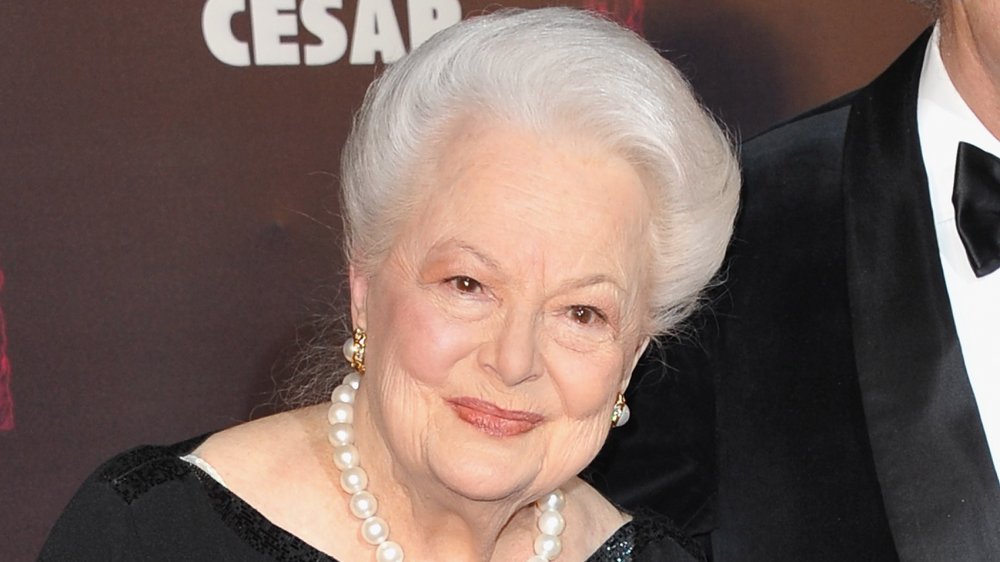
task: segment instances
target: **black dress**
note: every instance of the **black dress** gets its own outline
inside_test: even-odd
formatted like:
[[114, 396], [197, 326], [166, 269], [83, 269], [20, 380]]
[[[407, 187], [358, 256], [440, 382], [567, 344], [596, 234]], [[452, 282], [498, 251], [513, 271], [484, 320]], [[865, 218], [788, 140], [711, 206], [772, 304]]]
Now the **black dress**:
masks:
[[[40, 561], [210, 561], [257, 562], [282, 561], [337, 562], [275, 525], [213, 478], [179, 457], [193, 451], [207, 436], [203, 436], [171, 446], [143, 446], [121, 454], [104, 464], [87, 479], [54, 526], [39, 557]], [[653, 516], [639, 515], [621, 527], [589, 558], [587, 562], [690, 562], [704, 559], [695, 545], [685, 538], [668, 522]]]

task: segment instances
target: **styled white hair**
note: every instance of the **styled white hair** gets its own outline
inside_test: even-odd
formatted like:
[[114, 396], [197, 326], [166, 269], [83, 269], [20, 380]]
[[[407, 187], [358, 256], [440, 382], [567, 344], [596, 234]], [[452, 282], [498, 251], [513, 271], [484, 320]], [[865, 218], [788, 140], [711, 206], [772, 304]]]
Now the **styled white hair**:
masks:
[[699, 296], [720, 266], [731, 233], [738, 202], [739, 171], [729, 138], [698, 102], [681, 73], [637, 35], [596, 14], [569, 8], [547, 8], [534, 10], [504, 10], [466, 20], [440, 32], [386, 70], [369, 88], [342, 155], [342, 209], [348, 262], [361, 274], [373, 274], [391, 248], [400, 229], [428, 193], [412, 188], [421, 182], [412, 179], [455, 123], [468, 116], [514, 124], [542, 134], [562, 130], [586, 136], [632, 164], [643, 179], [651, 203], [649, 288], [648, 319], [641, 323], [651, 335], [672, 333], [697, 304]]

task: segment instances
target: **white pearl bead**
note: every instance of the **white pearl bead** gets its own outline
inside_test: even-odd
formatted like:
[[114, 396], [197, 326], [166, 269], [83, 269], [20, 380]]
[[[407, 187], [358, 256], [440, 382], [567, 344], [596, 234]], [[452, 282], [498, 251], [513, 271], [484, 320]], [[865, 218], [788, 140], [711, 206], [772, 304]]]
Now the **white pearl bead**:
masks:
[[534, 543], [534, 550], [537, 555], [545, 557], [547, 560], [551, 560], [557, 557], [561, 551], [561, 542], [558, 537], [550, 535], [541, 534], [536, 539]]
[[353, 423], [353, 405], [339, 402], [334, 402], [330, 407], [328, 411], [328, 420], [330, 424], [343, 423]]
[[357, 448], [353, 445], [346, 445], [338, 446], [334, 448], [333, 460], [338, 469], [343, 470], [359, 465], [360, 454]]
[[381, 518], [377, 516], [373, 516], [366, 519], [362, 522], [361, 529], [362, 536], [366, 542], [373, 545], [377, 545], [385, 541], [388, 537], [389, 531], [388, 524]]
[[353, 359], [354, 354], [357, 348], [355, 343], [353, 337], [349, 337], [344, 343], [342, 347], [342, 351], [345, 358], [350, 363]]
[[361, 376], [357, 373], [352, 372], [348, 374], [343, 378], [342, 383], [347, 385], [357, 390], [358, 390], [360, 386]]
[[337, 446], [350, 445], [354, 443], [354, 430], [351, 424], [338, 423], [330, 426], [328, 433], [328, 439], [330, 443], [336, 447]]
[[404, 558], [403, 550], [399, 544], [393, 541], [386, 540], [379, 545], [376, 550], [376, 562], [402, 562]]
[[340, 479], [341, 486], [348, 494], [354, 494], [363, 490], [367, 487], [368, 483], [367, 473], [361, 467], [353, 467], [342, 471]]
[[538, 501], [538, 507], [543, 511], [561, 511], [565, 504], [565, 498], [562, 491], [557, 489], [542, 498]]
[[353, 515], [360, 519], [365, 519], [372, 516], [376, 513], [378, 506], [377, 499], [369, 492], [363, 490], [352, 494], [350, 501], [350, 509]]
[[355, 398], [356, 390], [350, 386], [345, 384], [340, 384], [332, 392], [331, 397], [331, 401], [335, 403], [339, 402], [347, 404], [353, 404]]
[[538, 530], [542, 533], [548, 535], [557, 536], [561, 534], [565, 527], [565, 521], [561, 513], [557, 511], [547, 510], [540, 513], [538, 517], [537, 524]]

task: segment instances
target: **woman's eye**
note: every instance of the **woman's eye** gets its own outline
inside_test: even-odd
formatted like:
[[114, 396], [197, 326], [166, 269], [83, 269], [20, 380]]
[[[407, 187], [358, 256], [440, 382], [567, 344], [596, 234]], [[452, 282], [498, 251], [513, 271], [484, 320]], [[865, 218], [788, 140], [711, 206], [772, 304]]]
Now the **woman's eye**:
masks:
[[464, 276], [457, 276], [447, 280], [449, 284], [459, 292], [471, 294], [477, 294], [483, 291], [482, 285], [474, 279]]
[[590, 306], [578, 305], [571, 307], [569, 311], [571, 319], [580, 324], [589, 326], [594, 324], [603, 323], [606, 319], [602, 313]]

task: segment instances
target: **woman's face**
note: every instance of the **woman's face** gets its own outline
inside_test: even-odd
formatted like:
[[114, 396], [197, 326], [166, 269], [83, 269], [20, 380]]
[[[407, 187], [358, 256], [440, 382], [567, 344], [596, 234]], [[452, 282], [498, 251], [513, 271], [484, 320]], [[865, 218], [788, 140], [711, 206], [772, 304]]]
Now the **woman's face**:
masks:
[[402, 229], [388, 257], [370, 277], [351, 274], [354, 324], [367, 329], [366, 375], [362, 387], [372, 423], [385, 442], [398, 476], [414, 486], [441, 485], [460, 496], [480, 500], [528, 500], [556, 488], [591, 462], [606, 438], [615, 396], [625, 388], [630, 373], [646, 342], [646, 193], [635, 170], [623, 160], [570, 134], [540, 137], [512, 127], [465, 124], [444, 145], [441, 156], [422, 171], [416, 187], [431, 195]]

